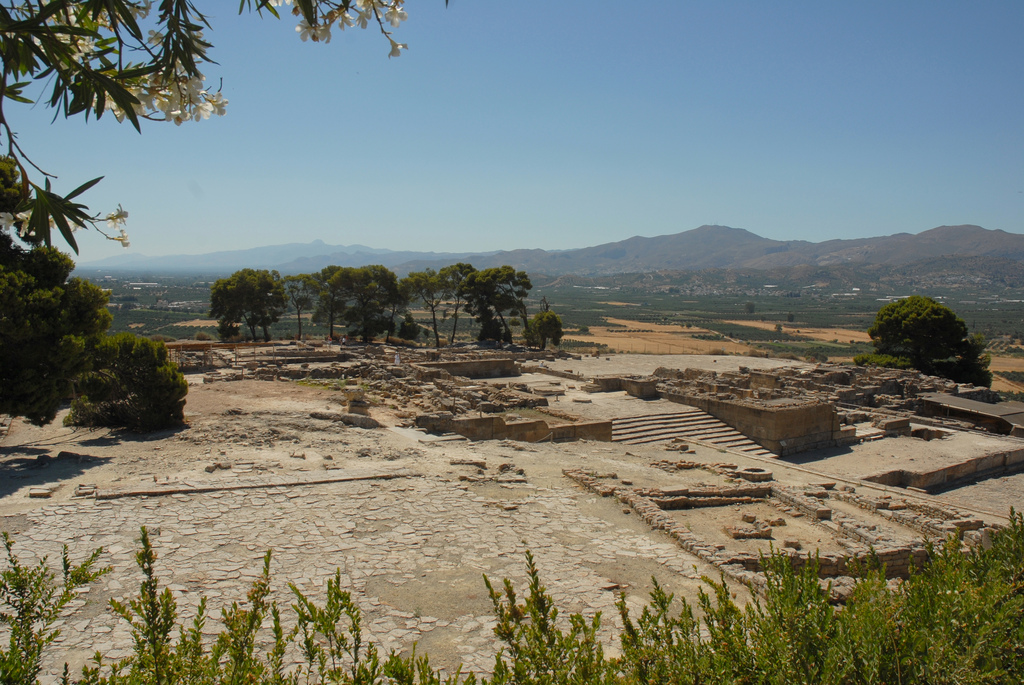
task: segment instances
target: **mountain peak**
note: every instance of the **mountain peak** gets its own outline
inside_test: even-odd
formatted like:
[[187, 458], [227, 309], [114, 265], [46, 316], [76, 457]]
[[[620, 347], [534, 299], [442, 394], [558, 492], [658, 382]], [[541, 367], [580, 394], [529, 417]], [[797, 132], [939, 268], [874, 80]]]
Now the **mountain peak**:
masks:
[[292, 244], [191, 256], [144, 258], [137, 254], [80, 265], [84, 268], [107, 268], [228, 273], [244, 267], [277, 269], [283, 273], [309, 273], [328, 265], [355, 266], [379, 262], [403, 275], [412, 270], [439, 268], [458, 261], [469, 261], [479, 269], [508, 264], [532, 273], [552, 275], [634, 273], [668, 270], [679, 271], [721, 268], [734, 269], [774, 269], [801, 265], [824, 266], [839, 264], [904, 264], [953, 255], [961, 257], [999, 257], [1024, 262], [1024, 236], [972, 225], [941, 226], [916, 234], [906, 233], [870, 238], [828, 240], [822, 243], [767, 239], [744, 229], [718, 225], [705, 225], [680, 233], [650, 237], [635, 236], [628, 239], [585, 248], [554, 251], [522, 249], [489, 253], [428, 253], [370, 248], [363, 245], [333, 246], [318, 240], [305, 244]]

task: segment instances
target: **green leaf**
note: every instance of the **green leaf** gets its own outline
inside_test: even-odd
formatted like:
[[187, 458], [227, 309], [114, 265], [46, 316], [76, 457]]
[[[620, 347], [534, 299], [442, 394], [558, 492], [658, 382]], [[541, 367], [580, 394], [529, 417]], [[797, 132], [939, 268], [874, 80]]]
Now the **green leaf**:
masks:
[[66, 199], [71, 199], [88, 190], [101, 181], [105, 177], [101, 176], [91, 180], [83, 184], [69, 193], [66, 197]]

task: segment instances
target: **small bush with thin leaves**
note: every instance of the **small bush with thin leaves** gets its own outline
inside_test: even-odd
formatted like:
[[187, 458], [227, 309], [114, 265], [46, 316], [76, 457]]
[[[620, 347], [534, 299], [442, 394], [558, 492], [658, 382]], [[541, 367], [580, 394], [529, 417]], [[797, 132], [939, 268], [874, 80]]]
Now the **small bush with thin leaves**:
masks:
[[565, 634], [556, 626], [558, 611], [541, 583], [532, 554], [527, 550], [526, 557], [529, 580], [529, 588], [524, 604], [517, 604], [517, 595], [511, 582], [506, 578], [502, 592], [497, 591], [485, 575], [484, 579], [498, 620], [494, 633], [507, 645], [497, 654], [492, 682], [496, 685], [538, 683], [595, 683], [614, 682], [614, 664], [604, 659], [602, 648], [596, 636], [600, 626], [600, 612], [589, 621], [578, 613], [569, 616], [569, 630]]
[[14, 542], [5, 531], [2, 536], [6, 554], [6, 569], [0, 573], [0, 625], [4, 626], [9, 635], [7, 648], [0, 647], [0, 683], [7, 684], [35, 683], [40, 670], [43, 652], [61, 633], [54, 625], [65, 606], [76, 597], [75, 590], [88, 584], [108, 571], [94, 568], [103, 549], [98, 549], [80, 565], [71, 564], [67, 546], [63, 547], [61, 580], [58, 584], [56, 573], [48, 567], [46, 557], [33, 566], [24, 566], [13, 551]]
[[[767, 582], [762, 596], [738, 607], [725, 581], [706, 578], [698, 600], [701, 619], [684, 599], [676, 611], [672, 598], [655, 580], [650, 602], [634, 620], [622, 594], [617, 604], [622, 623], [621, 658], [607, 659], [599, 642], [600, 614], [588, 619], [577, 613], [563, 621], [541, 582], [532, 554], [525, 554], [529, 584], [522, 604], [510, 580], [497, 590], [484, 576], [498, 621], [494, 632], [505, 644], [496, 657], [493, 677], [481, 684], [625, 684], [704, 685], [741, 683], [835, 685], [866, 683], [924, 683], [1013, 684], [1024, 682], [1024, 516], [1011, 510], [1009, 526], [992, 536], [991, 548], [964, 552], [956, 537], [931, 552], [931, 563], [897, 586], [886, 581], [884, 570], [877, 562], [862, 568], [858, 583], [842, 611], [829, 604], [830, 588], [819, 579], [816, 559], [797, 572], [782, 554], [763, 559]], [[426, 656], [380, 655], [376, 646], [363, 638], [361, 612], [341, 583], [340, 571], [327, 582], [325, 603], [319, 606], [291, 584], [297, 626], [286, 633], [278, 606], [270, 601], [270, 551], [244, 602], [221, 611], [222, 632], [210, 645], [203, 637], [207, 614], [205, 597], [190, 625], [179, 624], [176, 603], [168, 588], [160, 589], [155, 572], [156, 555], [143, 527], [137, 561], [144, 575], [138, 597], [126, 603], [112, 602], [112, 609], [131, 626], [135, 650], [123, 661], [105, 665], [101, 653], [76, 682], [66, 672], [64, 681], [95, 685], [138, 685], [154, 683], [295, 685], [327, 683], [422, 685], [475, 684], [478, 679], [434, 670]], [[11, 552], [12, 541], [5, 536], [9, 569], [3, 573], [3, 624], [12, 628], [9, 650], [0, 652], [0, 683], [35, 683], [43, 650], [59, 634], [52, 626], [76, 588], [106, 572], [93, 570], [99, 550], [78, 567], [64, 561], [64, 582], [59, 586], [43, 561], [35, 568], [24, 568]], [[283, 667], [289, 648], [303, 656], [301, 669]], [[269, 640], [263, 623], [270, 617]]]

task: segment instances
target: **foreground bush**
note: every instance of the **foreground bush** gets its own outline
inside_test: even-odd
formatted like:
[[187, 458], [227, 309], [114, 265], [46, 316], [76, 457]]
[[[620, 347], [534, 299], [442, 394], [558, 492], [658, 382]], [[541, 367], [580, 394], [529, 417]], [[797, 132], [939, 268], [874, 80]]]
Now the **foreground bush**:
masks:
[[172, 362], [167, 361], [167, 352], [163, 342], [142, 338], [129, 333], [123, 333], [101, 339], [94, 349], [94, 371], [82, 377], [81, 388], [84, 394], [73, 402], [71, 411], [65, 419], [67, 425], [121, 427], [142, 432], [157, 430], [180, 425], [184, 419], [183, 410], [188, 387], [183, 375]]
[[[506, 644], [496, 657], [492, 683], [554, 684], [569, 683], [744, 684], [969, 683], [1017, 684], [1024, 681], [1024, 517], [1012, 511], [1010, 527], [994, 536], [991, 549], [964, 552], [955, 538], [932, 553], [932, 563], [905, 582], [891, 586], [880, 567], [868, 570], [843, 609], [833, 607], [812, 563], [795, 573], [783, 555], [765, 560], [767, 583], [764, 595], [740, 609], [724, 583], [705, 578], [709, 590], [699, 593], [700, 621], [685, 600], [676, 613], [672, 597], [655, 584], [650, 603], [636, 618], [630, 616], [623, 595], [617, 604], [624, 624], [621, 659], [607, 659], [597, 639], [601, 615], [588, 619], [576, 613], [563, 622], [539, 578], [532, 556], [527, 552], [529, 587], [521, 604], [510, 580], [497, 591], [484, 576], [498, 620], [495, 633]], [[362, 637], [360, 613], [349, 593], [341, 588], [340, 573], [328, 581], [325, 604], [316, 605], [291, 584], [297, 628], [285, 633], [278, 605], [266, 601], [270, 591], [270, 552], [244, 603], [220, 610], [224, 630], [212, 644], [203, 643], [202, 631], [208, 616], [204, 597], [196, 618], [187, 626], [178, 623], [177, 607], [169, 589], [159, 589], [148, 532], [143, 527], [137, 560], [144, 577], [138, 598], [124, 604], [112, 602], [112, 609], [131, 625], [135, 646], [133, 655], [115, 664], [105, 664], [102, 655], [74, 682], [92, 685], [186, 683], [258, 683], [449, 684], [478, 682], [474, 676], [444, 675], [431, 667], [427, 656], [382, 655]], [[42, 562], [35, 568], [22, 568], [7, 537], [8, 568], [0, 577], [1, 621], [11, 629], [9, 650], [0, 650], [0, 683], [33, 683], [45, 648], [58, 634], [51, 626], [76, 588], [104, 573], [93, 569], [99, 550], [82, 566], [72, 567], [65, 556], [62, 585]], [[287, 649], [298, 649], [305, 661], [301, 670], [285, 672], [283, 665]], [[257, 638], [269, 617], [271, 645], [266, 651], [257, 647]]]

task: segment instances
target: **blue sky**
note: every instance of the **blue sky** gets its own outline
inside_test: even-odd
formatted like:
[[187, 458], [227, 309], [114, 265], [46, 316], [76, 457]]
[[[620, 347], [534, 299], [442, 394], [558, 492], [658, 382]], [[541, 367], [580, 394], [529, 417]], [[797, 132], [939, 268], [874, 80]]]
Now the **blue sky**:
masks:
[[[411, 0], [397, 38], [410, 46], [400, 58], [388, 59], [389, 44], [375, 31], [335, 31], [331, 44], [301, 43], [289, 15], [280, 20], [234, 15], [235, 2], [199, 2], [211, 14], [214, 64], [205, 69], [208, 79], [221, 79], [229, 104], [226, 117], [182, 125], [145, 123], [141, 135], [113, 120], [51, 122], [48, 110], [7, 107], [22, 144], [40, 165], [60, 175], [55, 188], [65, 191], [98, 174], [107, 178], [85, 197], [91, 208], [108, 212], [120, 202], [129, 213], [130, 250], [149, 255], [196, 253], [320, 239], [331, 244], [363, 244], [394, 249], [472, 251], [524, 248], [562, 249], [683, 231], [711, 223], [740, 227], [769, 238], [815, 241], [927, 230], [939, 225], [968, 223], [1024, 234], [1024, 2], [757, 2], [456, 0]], [[82, 262], [122, 252], [120, 245], [87, 234], [80, 239]]]

